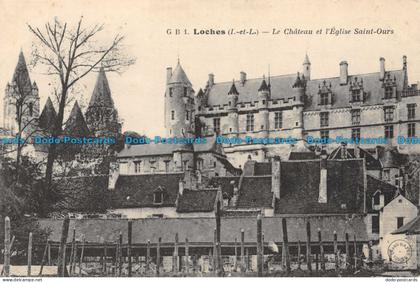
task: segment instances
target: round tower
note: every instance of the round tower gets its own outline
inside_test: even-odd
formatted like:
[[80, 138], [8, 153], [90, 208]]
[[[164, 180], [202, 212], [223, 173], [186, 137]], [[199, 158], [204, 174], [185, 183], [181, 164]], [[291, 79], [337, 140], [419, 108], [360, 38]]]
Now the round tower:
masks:
[[167, 82], [165, 94], [165, 127], [167, 136], [182, 137], [194, 137], [194, 92], [192, 85], [178, 60], [178, 64], [172, 73], [171, 67], [167, 69]]
[[270, 88], [267, 83], [264, 77], [260, 86], [258, 90], [258, 107], [259, 109], [257, 121], [255, 130], [261, 132], [260, 137], [267, 137], [268, 135], [269, 123], [268, 100], [270, 99]]
[[305, 75], [301, 77], [299, 72], [298, 71], [297, 76], [295, 82], [292, 87], [294, 93], [294, 97], [296, 97], [295, 103], [293, 107], [293, 115], [295, 122], [295, 129], [296, 127], [295, 134], [296, 138], [301, 139], [303, 138], [303, 112], [305, 100], [306, 82]]

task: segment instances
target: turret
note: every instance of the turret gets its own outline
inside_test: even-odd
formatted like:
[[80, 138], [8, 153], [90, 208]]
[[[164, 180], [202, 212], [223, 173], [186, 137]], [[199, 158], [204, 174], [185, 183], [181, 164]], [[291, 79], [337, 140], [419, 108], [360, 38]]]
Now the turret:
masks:
[[188, 78], [179, 61], [171, 76], [167, 82], [165, 94], [165, 126], [168, 136], [179, 136], [192, 137], [194, 134], [194, 91], [191, 83]]
[[303, 64], [303, 73], [304, 77], [308, 80], [310, 80], [311, 74], [311, 63], [310, 63], [308, 55], [306, 53], [305, 58]]
[[227, 121], [228, 133], [233, 135], [237, 134], [238, 130], [238, 111], [237, 106], [239, 95], [240, 95], [236, 87], [234, 79], [231, 86], [231, 87], [228, 93], [227, 92], [228, 98], [228, 105], [229, 109]]
[[296, 79], [292, 87], [294, 94], [295, 92], [296, 101], [304, 102], [306, 85], [306, 78], [303, 74], [301, 78], [299, 71], [297, 74], [297, 75]]
[[260, 102], [260, 106], [266, 107], [269, 99], [270, 99], [270, 89], [267, 83], [266, 82], [265, 77], [264, 77], [260, 86], [258, 90], [258, 99]]

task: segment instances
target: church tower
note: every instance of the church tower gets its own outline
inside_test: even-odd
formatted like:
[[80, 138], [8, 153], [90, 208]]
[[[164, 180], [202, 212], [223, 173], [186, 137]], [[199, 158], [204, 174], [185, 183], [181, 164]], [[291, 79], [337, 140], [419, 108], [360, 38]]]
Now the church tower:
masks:
[[121, 125], [118, 119], [118, 112], [115, 108], [110, 89], [109, 84], [105, 72], [102, 67], [99, 72], [95, 87], [86, 113], [86, 122], [89, 128], [90, 132], [97, 136], [115, 136], [121, 133]]
[[165, 117], [164, 117], [166, 132], [167, 136], [186, 137], [194, 137], [194, 92], [192, 85], [178, 59], [178, 63], [174, 71], [172, 73], [172, 68], [167, 68], [167, 76], [165, 96]]
[[32, 85], [26, 62], [22, 51], [21, 50], [17, 65], [11, 82], [7, 84], [3, 103], [4, 107], [3, 116], [3, 127], [11, 132], [11, 134], [16, 134], [19, 129], [18, 117], [21, 117], [20, 127], [23, 128], [23, 135], [29, 134], [35, 130], [37, 121], [39, 114], [39, 96], [37, 84], [34, 81]]

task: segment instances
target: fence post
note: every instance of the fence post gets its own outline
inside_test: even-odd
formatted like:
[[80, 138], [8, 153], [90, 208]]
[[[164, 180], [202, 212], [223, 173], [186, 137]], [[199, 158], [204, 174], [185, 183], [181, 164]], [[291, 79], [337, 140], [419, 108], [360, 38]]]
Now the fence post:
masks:
[[369, 258], [368, 263], [369, 261], [369, 268], [371, 268], [371, 263], [373, 262], [373, 258], [372, 243], [373, 245], [372, 241], [369, 241], [368, 244], [368, 248], [369, 252], [368, 254]]
[[338, 253], [338, 249], [337, 234], [335, 230], [334, 231], [334, 254], [335, 268], [336, 272], [339, 268]]
[[106, 276], [108, 272], [107, 265], [108, 255], [107, 250], [108, 248], [107, 243], [108, 242], [104, 241], [104, 258], [103, 262], [104, 272]]
[[213, 248], [212, 255], [212, 259], [213, 273], [217, 273], [217, 230], [215, 227], [214, 232]]
[[160, 270], [161, 256], [160, 252], [161, 242], [161, 237], [159, 237], [158, 240], [156, 251], [157, 252], [156, 257], [156, 275], [159, 276], [160, 274]]
[[245, 238], [244, 229], [241, 229], [241, 241], [240, 245], [241, 261], [241, 267], [240, 265], [241, 272], [244, 272], [246, 270], [245, 261], [245, 253], [244, 240]]
[[235, 273], [237, 270], [237, 260], [238, 254], [237, 250], [238, 252], [237, 247], [237, 239], [235, 236], [234, 243], [234, 253], [235, 257], [234, 258], [234, 266], [233, 268]]
[[85, 243], [85, 235], [82, 235], [82, 245], [81, 252], [79, 260], [79, 276], [81, 276], [81, 265], [83, 262], [84, 255]]
[[147, 242], [146, 257], [146, 274], [150, 269], [150, 245], [151, 243], [149, 239]]
[[345, 233], [345, 244], [346, 258], [345, 263], [346, 261], [346, 269], [348, 269], [350, 265], [350, 259], [349, 242], [349, 237], [348, 233]]
[[187, 275], [189, 272], [189, 242], [187, 237], [185, 240], [185, 268]]
[[132, 275], [132, 259], [131, 255], [132, 239], [132, 222], [130, 219], [128, 222], [128, 244], [127, 248], [128, 266], [128, 276], [131, 277]]
[[179, 238], [178, 237], [178, 233], [176, 233], [175, 236], [174, 250], [173, 255], [173, 270], [174, 274], [177, 274], [179, 270], [178, 257], [178, 242]]
[[27, 276], [30, 277], [31, 275], [32, 257], [32, 240], [33, 236], [31, 231], [29, 234], [28, 244], [27, 257]]
[[221, 241], [221, 202], [217, 200], [216, 211], [216, 240], [217, 244], [216, 249], [216, 256], [217, 258], [216, 262], [217, 276], [219, 276], [219, 277], [223, 276], [222, 254]]
[[42, 276], [43, 268], [45, 264], [47, 256], [48, 248], [48, 244], [49, 240], [48, 238], [44, 249], [44, 250], [41, 263], [40, 270], [38, 276]]
[[287, 225], [286, 218], [283, 218], [282, 221], [283, 240], [284, 245], [285, 259], [286, 272], [287, 274], [289, 273], [291, 269], [290, 264], [290, 260], [288, 242], [288, 238]]
[[258, 276], [260, 277], [263, 275], [262, 270], [262, 245], [261, 247], [262, 239], [262, 221], [261, 214], [258, 214], [257, 219], [257, 262]]
[[73, 271], [73, 259], [74, 255], [75, 239], [75, 227], [73, 227], [72, 240], [71, 246], [71, 250], [69, 260], [70, 258], [69, 265], [70, 263], [69, 270], [69, 274], [72, 275]]
[[3, 271], [4, 269], [4, 274], [6, 277], [10, 276], [10, 253], [11, 249], [10, 244], [10, 236], [11, 230], [10, 223], [10, 219], [7, 215], [5, 218], [5, 230], [4, 249], [4, 264]]
[[63, 222], [62, 231], [59, 249], [58, 253], [57, 268], [57, 275], [63, 277], [67, 275], [66, 262], [66, 246], [69, 228], [70, 219], [68, 215], [66, 215]]
[[120, 230], [119, 237], [119, 241], [118, 246], [119, 244], [118, 259], [118, 276], [121, 276], [122, 274], [123, 256], [123, 240], [122, 233]]
[[319, 247], [320, 253], [319, 251], [320, 256], [320, 260], [321, 270], [324, 271], [326, 270], [324, 255], [324, 250], [322, 238], [321, 234], [321, 230], [322, 229], [318, 228], [318, 235]]
[[311, 253], [311, 237], [310, 222], [308, 221], [306, 226], [307, 238], [306, 247], [306, 251], [307, 267], [308, 271], [312, 272], [312, 268]]
[[356, 234], [354, 234], [354, 242], [353, 240], [354, 244], [353, 242], [354, 248], [354, 269], [356, 272], [358, 264], [357, 259], [357, 249]]
[[246, 256], [245, 271], [248, 272], [249, 270], [249, 261], [250, 257], [249, 252], [249, 248], [246, 248]]
[[301, 269], [301, 243], [299, 239], [298, 241], [298, 256], [297, 254], [298, 260], [298, 269]]
[[47, 254], [48, 258], [48, 265], [51, 266], [51, 244], [49, 240], [47, 241], [48, 249], [48, 256]]

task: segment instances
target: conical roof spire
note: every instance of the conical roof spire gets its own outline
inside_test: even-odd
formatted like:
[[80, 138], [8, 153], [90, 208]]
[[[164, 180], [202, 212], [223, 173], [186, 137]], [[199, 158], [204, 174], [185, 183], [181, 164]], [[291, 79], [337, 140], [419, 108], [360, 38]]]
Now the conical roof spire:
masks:
[[200, 88], [197, 94], [197, 97], [200, 97], [204, 95], [204, 93], [202, 89], [203, 88]]
[[307, 64], [310, 65], [311, 64], [307, 53], [305, 54], [305, 58], [303, 64], [303, 65]]
[[28, 95], [31, 93], [32, 87], [31, 81], [29, 75], [29, 73], [24, 55], [22, 51], [21, 51], [19, 55], [18, 62], [15, 69], [12, 80], [12, 84], [15, 83], [18, 88], [19, 91], [24, 91], [24, 95]]
[[50, 97], [48, 97], [41, 114], [39, 118], [39, 126], [40, 128], [45, 130], [50, 131], [53, 129], [54, 123], [57, 117], [57, 114], [54, 107]]
[[89, 130], [77, 101], [76, 101], [73, 107], [65, 126], [65, 131], [67, 134], [71, 134], [73, 136], [88, 136], [89, 134]]
[[174, 83], [184, 83], [190, 86], [192, 85], [186, 74], [181, 65], [179, 61], [179, 59], [176, 67], [172, 74], [172, 75], [168, 82], [169, 84]]
[[101, 67], [98, 76], [94, 90], [91, 99], [89, 103], [89, 107], [108, 107], [112, 108], [114, 107], [114, 103], [111, 96], [111, 93], [108, 81], [103, 67]]
[[238, 93], [236, 86], [235, 87], [235, 82], [233, 79], [232, 85], [228, 93], [228, 95], [239, 95], [239, 91]]
[[265, 77], [262, 81], [262, 82], [258, 90], [259, 92], [264, 91], [268, 91], [270, 90], [266, 82]]

